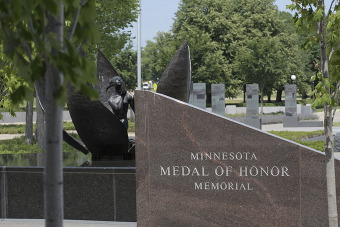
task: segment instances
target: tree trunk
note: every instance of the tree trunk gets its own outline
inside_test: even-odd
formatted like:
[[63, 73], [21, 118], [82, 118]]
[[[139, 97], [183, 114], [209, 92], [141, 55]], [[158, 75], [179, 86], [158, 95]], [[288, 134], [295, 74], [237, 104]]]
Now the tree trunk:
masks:
[[264, 89], [264, 86], [261, 86], [260, 93], [261, 91], [261, 114], [263, 114], [263, 107], [264, 103], [263, 101], [264, 97], [263, 99], [264, 95], [264, 91], [263, 93]]
[[267, 94], [268, 99], [267, 102], [267, 103], [271, 103], [272, 102], [271, 99], [271, 94]]
[[[62, 115], [63, 107], [57, 104], [55, 95], [60, 87], [63, 83], [63, 75], [53, 66], [48, 57], [46, 57], [46, 75], [45, 73], [46, 81], [46, 86], [45, 91], [47, 104], [45, 108], [46, 130], [46, 152], [45, 161], [44, 184], [45, 224], [46, 227], [63, 227], [63, 189], [62, 140]], [[62, 1], [60, 0], [59, 3], [59, 12], [56, 18], [51, 15], [47, 15], [48, 21], [47, 31], [55, 34], [58, 40], [62, 43], [63, 37], [63, 24], [64, 18]], [[58, 50], [54, 50], [52, 54], [56, 54]]]
[[32, 144], [33, 142], [33, 101], [28, 101], [26, 107], [26, 118], [25, 135], [25, 142], [28, 144]]
[[246, 84], [244, 84], [243, 89], [243, 103], [246, 103]]
[[[329, 227], [338, 227], [338, 219], [336, 197], [336, 189], [335, 172], [334, 153], [333, 146], [334, 144], [332, 132], [332, 126], [333, 122], [332, 113], [332, 108], [330, 103], [326, 103], [324, 107], [324, 121], [325, 143], [325, 157], [326, 169], [327, 191], [328, 205], [328, 209]], [[318, 34], [320, 34], [320, 39], [319, 44], [320, 52], [321, 68], [323, 79], [329, 79], [329, 59], [327, 55], [326, 27], [327, 25], [323, 18], [318, 24]], [[318, 8], [325, 10], [324, 4], [324, 0], [318, 0]], [[328, 95], [331, 95], [331, 89], [324, 82], [323, 85]], [[324, 13], [324, 18], [326, 17]]]
[[276, 102], [282, 102], [282, 97], [283, 89], [277, 89], [276, 100]]
[[338, 216], [337, 212], [336, 193], [335, 169], [334, 156], [333, 147], [334, 141], [332, 133], [332, 126], [333, 122], [332, 117], [332, 108], [327, 104], [324, 108], [324, 119], [325, 141], [325, 158], [326, 168], [327, 190], [328, 205], [329, 227], [338, 227]]
[[46, 151], [45, 142], [45, 114], [38, 96], [37, 95], [36, 102], [37, 115], [36, 118], [36, 130], [35, 134], [38, 145], [41, 150]]

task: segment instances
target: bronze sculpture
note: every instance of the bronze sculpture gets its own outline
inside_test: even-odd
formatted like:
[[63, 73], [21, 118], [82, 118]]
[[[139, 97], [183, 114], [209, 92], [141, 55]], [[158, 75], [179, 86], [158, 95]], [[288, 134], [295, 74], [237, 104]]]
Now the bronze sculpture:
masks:
[[132, 95], [128, 94], [125, 88], [125, 84], [120, 76], [114, 76], [113, 78], [109, 80], [109, 85], [106, 89], [106, 93], [109, 89], [109, 88], [114, 87], [114, 89], [108, 101], [108, 102], [111, 107], [113, 112], [123, 124], [126, 128], [127, 130], [128, 128], [128, 121], [127, 117], [128, 109], [128, 104], [134, 112], [134, 100]]
[[[92, 85], [97, 91], [100, 96], [99, 100], [93, 101], [83, 95], [80, 91], [75, 91], [71, 86], [68, 92], [68, 105], [70, 114], [81, 141], [75, 139], [64, 132], [64, 140], [72, 146], [85, 153], [90, 151], [92, 155], [92, 160], [109, 160], [134, 159], [134, 138], [129, 138], [127, 133], [128, 123], [127, 119], [128, 105], [134, 112], [134, 100], [132, 95], [128, 94], [125, 88], [124, 82], [112, 65], [100, 50], [98, 50], [97, 69], [98, 85]], [[162, 76], [157, 92], [167, 95], [185, 102], [189, 100], [189, 94], [191, 86], [191, 72], [189, 48], [186, 41], [184, 42], [168, 65]]]
[[67, 143], [76, 148], [83, 147], [92, 154], [92, 160], [123, 160], [126, 156], [130, 158], [129, 152], [131, 145], [128, 136], [127, 129], [124, 124], [120, 121], [119, 117], [111, 111], [109, 101], [111, 94], [115, 92], [108, 85], [113, 78], [119, 75], [111, 64], [100, 50], [98, 50], [97, 69], [98, 85], [92, 85], [100, 95], [99, 100], [91, 100], [85, 96], [79, 91], [74, 90], [71, 86], [68, 91], [68, 107], [74, 125], [83, 145], [79, 147], [79, 141], [73, 140], [65, 135], [63, 139], [68, 138]]

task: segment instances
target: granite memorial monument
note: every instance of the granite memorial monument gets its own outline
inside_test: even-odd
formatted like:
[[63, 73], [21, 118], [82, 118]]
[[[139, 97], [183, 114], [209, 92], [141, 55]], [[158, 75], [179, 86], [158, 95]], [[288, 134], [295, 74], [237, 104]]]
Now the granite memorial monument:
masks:
[[212, 84], [211, 87], [211, 93], [212, 99], [211, 97], [212, 103], [212, 112], [213, 112], [220, 115], [225, 116], [225, 84]]

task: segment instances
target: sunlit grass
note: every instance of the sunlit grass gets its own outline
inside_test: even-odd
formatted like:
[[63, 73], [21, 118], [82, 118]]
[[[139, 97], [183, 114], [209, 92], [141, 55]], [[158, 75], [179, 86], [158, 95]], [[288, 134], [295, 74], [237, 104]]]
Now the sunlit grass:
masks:
[[311, 141], [300, 141], [309, 138], [311, 138], [324, 135], [324, 131], [323, 130], [320, 130], [316, 131], [307, 132], [303, 131], [270, 131], [268, 132], [276, 135], [296, 142], [311, 148], [321, 151], [323, 151], [324, 147], [324, 142], [323, 140]]
[[[1, 124], [0, 127], [0, 134], [24, 134], [25, 132], [25, 124], [11, 124], [5, 125], [7, 124]], [[63, 129], [66, 130], [75, 130], [75, 128], [72, 122], [64, 122], [63, 125]], [[134, 132], [135, 130], [135, 123], [133, 122], [129, 122], [129, 127], [128, 132]], [[33, 126], [33, 130], [34, 132], [36, 128], [36, 124], [34, 124]]]

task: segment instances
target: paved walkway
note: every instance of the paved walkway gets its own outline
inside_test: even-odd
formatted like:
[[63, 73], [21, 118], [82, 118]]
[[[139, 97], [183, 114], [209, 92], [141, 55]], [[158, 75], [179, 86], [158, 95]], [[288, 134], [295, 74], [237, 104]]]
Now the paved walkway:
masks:
[[[64, 220], [64, 227], [136, 227], [138, 223], [134, 222], [122, 222], [100, 221], [92, 221], [72, 220]], [[1, 220], [0, 221], [0, 227], [41, 227], [45, 226], [45, 220], [41, 219], [3, 219]]]

